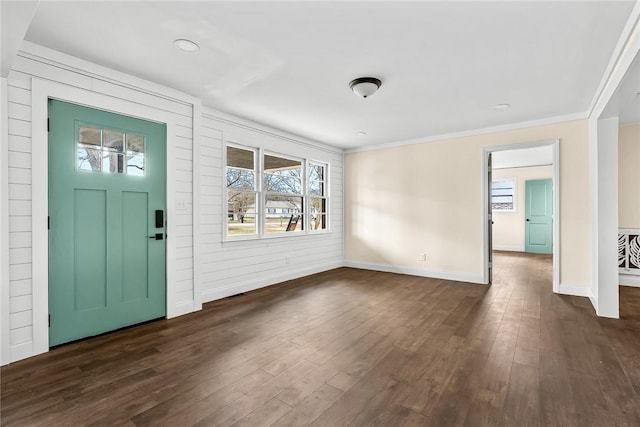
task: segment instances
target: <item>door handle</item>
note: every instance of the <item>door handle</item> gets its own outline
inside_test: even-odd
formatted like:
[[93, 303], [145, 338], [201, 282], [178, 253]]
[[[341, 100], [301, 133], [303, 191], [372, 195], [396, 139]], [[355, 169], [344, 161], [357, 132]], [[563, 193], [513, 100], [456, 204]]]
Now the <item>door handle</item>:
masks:
[[149, 239], [162, 240], [164, 239], [164, 234], [162, 233], [158, 233], [152, 236], [149, 236]]

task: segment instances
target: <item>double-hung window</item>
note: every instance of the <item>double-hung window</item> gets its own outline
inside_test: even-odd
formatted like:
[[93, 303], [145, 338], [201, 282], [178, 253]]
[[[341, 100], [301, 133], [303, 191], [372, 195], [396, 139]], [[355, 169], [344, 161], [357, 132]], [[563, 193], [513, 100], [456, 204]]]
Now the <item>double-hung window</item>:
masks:
[[280, 209], [284, 212], [291, 212], [285, 216], [275, 218], [265, 215], [264, 230], [265, 234], [299, 231], [304, 230], [303, 181], [303, 161], [264, 153], [263, 160], [263, 188], [266, 213], [270, 209]]
[[502, 179], [500, 180], [493, 180], [491, 188], [491, 206], [493, 211], [500, 212], [516, 212], [516, 194], [515, 179]]
[[308, 187], [310, 226], [310, 230], [327, 230], [327, 189], [326, 185], [327, 165], [321, 163], [309, 162], [308, 167]]
[[248, 235], [256, 235], [258, 231], [258, 196], [256, 174], [256, 166], [257, 154], [256, 150], [227, 146], [227, 153], [226, 181], [227, 191], [227, 236]]
[[242, 238], [297, 235], [328, 230], [328, 164], [324, 163], [267, 152], [263, 150], [234, 145], [226, 145], [226, 174], [227, 216], [225, 237], [229, 239]]

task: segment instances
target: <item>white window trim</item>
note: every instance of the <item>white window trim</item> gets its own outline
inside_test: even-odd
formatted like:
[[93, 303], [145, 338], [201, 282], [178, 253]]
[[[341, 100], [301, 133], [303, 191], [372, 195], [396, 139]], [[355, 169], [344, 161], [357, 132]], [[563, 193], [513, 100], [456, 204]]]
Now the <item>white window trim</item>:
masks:
[[302, 197], [302, 212], [298, 213], [302, 215], [303, 223], [302, 222], [303, 230], [296, 230], [289, 232], [285, 231], [266, 234], [266, 214], [261, 209], [260, 215], [263, 228], [260, 236], [261, 238], [278, 237], [286, 237], [296, 235], [307, 234], [308, 228], [307, 224], [308, 219], [306, 214], [308, 210], [307, 187], [307, 181], [306, 177], [307, 171], [307, 160], [305, 159], [279, 153], [268, 150], [262, 150], [261, 161], [262, 161], [261, 178], [262, 185], [264, 186], [264, 178], [265, 174], [264, 165], [264, 157], [268, 155], [294, 161], [299, 161], [301, 164], [301, 184], [302, 192], [299, 194], [289, 194], [270, 192], [263, 188], [261, 194], [263, 206], [266, 210], [266, 199], [268, 195], [275, 195], [297, 197]]
[[[259, 222], [259, 213], [261, 209], [261, 184], [259, 179], [261, 175], [259, 171], [261, 167], [260, 154], [260, 149], [227, 141], [223, 146], [223, 171], [222, 176], [223, 198], [222, 202], [223, 218], [222, 225], [223, 231], [223, 241], [229, 241], [252, 240], [258, 239], [260, 235]], [[255, 175], [254, 190], [256, 194], [256, 232], [252, 234], [228, 236], [228, 210], [229, 190], [227, 186], [227, 147], [236, 148], [254, 152], [254, 173]]]
[[[315, 234], [330, 233], [330, 222], [329, 220], [330, 216], [329, 212], [331, 207], [330, 205], [329, 182], [329, 169], [330, 165], [326, 162], [309, 159], [307, 161], [307, 166], [311, 164], [320, 165], [325, 168], [324, 174], [325, 174], [323, 182], [324, 186], [324, 198], [326, 202], [325, 222], [326, 226], [325, 229], [315, 230], [311, 230], [311, 215], [310, 211], [307, 219], [308, 223], [307, 230], [309, 234]], [[304, 188], [308, 193], [308, 186]], [[308, 196], [309, 199], [312, 196]]]
[[[513, 214], [518, 212], [518, 203], [517, 205], [518, 197], [518, 183], [517, 178], [513, 177], [496, 178], [492, 178], [492, 183], [497, 182], [511, 181], [513, 186], [513, 209], [502, 209], [500, 210], [492, 209], [492, 213], [500, 214], [502, 213], [509, 214]], [[491, 200], [491, 195], [492, 187], [489, 190], [489, 196]]]
[[[330, 233], [330, 207], [329, 178], [330, 166], [328, 162], [293, 156], [262, 148], [243, 144], [228, 140], [223, 143], [223, 172], [222, 177], [223, 193], [222, 208], [223, 214], [222, 229], [223, 243], [266, 240], [271, 239], [288, 238], [313, 235], [326, 234]], [[302, 162], [302, 195], [291, 195], [295, 197], [301, 196], [303, 200], [303, 207], [302, 212], [304, 229], [300, 231], [272, 233], [266, 234], [265, 229], [266, 213], [262, 211], [266, 204], [266, 194], [277, 194], [264, 191], [264, 155], [274, 156]], [[227, 162], [227, 147], [237, 148], [254, 152], [257, 157], [254, 158], [256, 179], [255, 188], [257, 195], [256, 222], [256, 233], [252, 234], [229, 236], [228, 231], [228, 192], [226, 176]], [[309, 207], [308, 182], [308, 169], [310, 163], [324, 166], [325, 170], [324, 184], [325, 190], [326, 209], [325, 218], [326, 228], [319, 230], [311, 230]]]

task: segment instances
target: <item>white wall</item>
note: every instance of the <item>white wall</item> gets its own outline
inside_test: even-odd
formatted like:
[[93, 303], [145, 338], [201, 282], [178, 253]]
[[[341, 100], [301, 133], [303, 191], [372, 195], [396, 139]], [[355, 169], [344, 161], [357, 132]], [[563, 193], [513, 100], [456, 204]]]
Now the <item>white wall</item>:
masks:
[[[620, 126], [618, 133], [618, 228], [640, 229], [640, 199], [639, 195], [640, 175], [640, 124], [629, 124]], [[636, 287], [640, 286], [640, 276], [628, 274], [620, 273], [619, 278], [620, 285], [632, 286]]]
[[493, 180], [506, 179], [515, 179], [516, 183], [516, 212], [507, 212], [493, 211], [493, 249], [497, 250], [516, 251], [524, 252], [525, 246], [525, 183], [527, 180], [540, 179], [552, 179], [553, 175], [553, 166], [537, 166], [533, 167], [526, 167], [499, 169], [493, 169]]
[[628, 125], [619, 127], [618, 174], [618, 203], [619, 209], [618, 214], [620, 228], [640, 228], [640, 124]]
[[598, 301], [597, 312], [600, 316], [615, 318], [619, 318], [618, 271], [617, 255], [618, 243], [618, 136], [619, 123], [617, 117], [601, 119], [597, 121], [597, 137], [595, 149], [595, 158], [591, 168], [596, 169], [598, 178], [596, 206], [594, 218], [597, 223], [597, 257], [599, 261], [597, 267], [597, 281], [598, 285], [597, 294]]
[[[301, 276], [341, 266], [343, 261], [343, 155], [341, 150], [318, 144], [262, 126], [232, 117], [206, 108], [202, 119], [200, 169], [202, 234], [201, 249], [202, 292], [204, 301], [209, 301]], [[226, 205], [223, 201], [224, 187], [224, 169], [223, 146], [227, 141], [252, 147], [263, 148], [269, 151], [329, 163], [329, 195], [330, 231], [326, 233], [242, 241], [223, 241], [222, 230], [226, 223]]]
[[8, 86], [8, 82], [5, 77], [1, 77], [0, 80], [0, 326], [0, 341], [3, 345], [0, 346], [0, 361], [10, 360], [9, 346], [3, 344], [9, 340], [9, 326], [10, 318], [9, 314], [10, 300], [9, 277], [9, 252], [8, 243], [9, 239], [8, 224], [8, 123], [7, 110], [8, 104], [7, 100]]
[[[129, 115], [167, 123], [168, 166], [167, 175], [168, 238], [167, 243], [167, 314], [171, 317], [199, 310], [203, 302], [308, 274], [340, 266], [343, 258], [342, 205], [342, 150], [303, 140], [266, 127], [210, 110], [203, 114], [199, 99], [168, 88], [121, 73], [26, 42], [13, 65], [7, 80], [8, 122], [8, 186], [8, 241], [2, 240], [2, 251], [8, 251], [8, 283], [2, 283], [2, 365], [48, 350], [47, 229], [47, 162], [46, 99], [51, 97]], [[245, 242], [222, 242], [223, 212], [223, 182], [222, 143], [230, 138], [245, 144], [330, 163], [330, 192], [331, 232], [323, 234]]]

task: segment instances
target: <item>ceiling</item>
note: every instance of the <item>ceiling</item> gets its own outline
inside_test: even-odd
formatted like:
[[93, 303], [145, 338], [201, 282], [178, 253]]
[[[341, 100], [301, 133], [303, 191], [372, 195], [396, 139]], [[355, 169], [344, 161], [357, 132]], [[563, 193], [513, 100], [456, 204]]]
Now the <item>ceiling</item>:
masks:
[[[25, 37], [28, 41], [189, 93], [202, 99], [204, 105], [331, 145], [346, 148], [362, 147], [587, 112], [631, 10], [635, 2], [588, 1], [558, 2], [262, 2], [44, 2], [39, 3]], [[348, 82], [359, 76], [374, 76], [384, 81], [379, 91], [365, 100], [350, 92]], [[191, 54], [176, 49], [173, 40], [186, 37], [199, 44], [200, 50]], [[511, 109], [494, 110], [495, 104], [510, 103]]]

